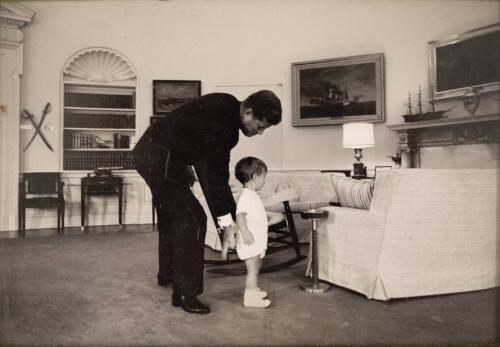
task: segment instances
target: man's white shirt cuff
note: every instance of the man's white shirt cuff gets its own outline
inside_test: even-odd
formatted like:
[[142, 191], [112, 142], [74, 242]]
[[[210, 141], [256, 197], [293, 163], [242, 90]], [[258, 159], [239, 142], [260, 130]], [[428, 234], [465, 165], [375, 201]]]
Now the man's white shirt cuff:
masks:
[[230, 213], [227, 214], [223, 216], [217, 217], [217, 220], [220, 227], [226, 227], [231, 225], [234, 224], [233, 218], [232, 217]]

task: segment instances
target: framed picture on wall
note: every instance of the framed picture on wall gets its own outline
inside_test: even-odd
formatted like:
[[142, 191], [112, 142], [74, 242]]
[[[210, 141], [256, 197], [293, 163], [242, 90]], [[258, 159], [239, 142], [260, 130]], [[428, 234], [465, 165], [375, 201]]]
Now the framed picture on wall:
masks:
[[323, 60], [292, 63], [292, 100], [293, 126], [304, 126], [341, 124], [354, 121], [381, 122], [385, 120], [384, 71], [384, 61], [382, 53]]
[[201, 81], [197, 80], [153, 80], [153, 115], [166, 115], [175, 109], [200, 97], [201, 93]]
[[429, 42], [429, 89], [431, 99], [442, 99], [463, 96], [467, 89], [471, 87], [479, 87], [482, 92], [500, 90], [500, 71], [499, 67], [500, 55], [500, 22], [491, 25], [463, 33], [449, 36], [442, 39]]

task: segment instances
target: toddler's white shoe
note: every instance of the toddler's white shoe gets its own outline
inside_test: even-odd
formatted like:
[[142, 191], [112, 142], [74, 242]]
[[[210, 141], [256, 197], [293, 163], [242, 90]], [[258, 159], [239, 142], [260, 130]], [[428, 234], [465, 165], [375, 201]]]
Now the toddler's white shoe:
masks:
[[257, 287], [256, 289], [258, 293], [259, 293], [261, 298], [265, 298], [268, 297], [268, 292], [263, 290], [260, 289], [262, 288]]
[[264, 299], [262, 296], [262, 290], [261, 292], [258, 288], [256, 289], [245, 289], [243, 305], [246, 307], [257, 308], [266, 308], [270, 306], [272, 302], [268, 299]]

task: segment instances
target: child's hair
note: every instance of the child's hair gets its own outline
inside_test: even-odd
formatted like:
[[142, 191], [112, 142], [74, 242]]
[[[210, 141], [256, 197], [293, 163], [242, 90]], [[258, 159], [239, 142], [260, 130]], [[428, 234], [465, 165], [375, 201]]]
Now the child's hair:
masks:
[[260, 175], [267, 172], [267, 167], [265, 163], [261, 160], [257, 158], [253, 157], [245, 157], [238, 161], [235, 167], [235, 177], [243, 184], [251, 180], [254, 174]]

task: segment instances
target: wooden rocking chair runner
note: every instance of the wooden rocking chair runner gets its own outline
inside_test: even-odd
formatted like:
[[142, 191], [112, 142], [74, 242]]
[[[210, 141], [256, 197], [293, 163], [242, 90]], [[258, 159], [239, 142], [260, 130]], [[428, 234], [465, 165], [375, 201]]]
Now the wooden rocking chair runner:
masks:
[[[291, 208], [288, 200], [297, 194], [294, 188], [286, 192], [284, 191], [277, 195], [263, 201], [265, 207], [282, 202], [284, 209], [284, 213], [268, 212], [269, 225], [268, 230], [268, 248], [266, 252], [266, 256], [263, 261], [263, 265], [260, 272], [263, 273], [277, 271], [290, 266], [306, 258], [306, 256], [300, 253], [300, 244], [298, 238]], [[228, 260], [205, 260], [205, 264], [215, 266], [206, 270], [213, 273], [228, 275], [242, 275], [246, 273], [245, 268], [218, 268], [217, 266], [236, 264], [242, 262], [235, 253], [230, 254]], [[293, 256], [283, 261], [273, 262], [273, 254], [293, 248]], [[265, 264], [271, 262], [270, 266]]]
[[19, 201], [18, 205], [19, 231], [23, 236], [26, 228], [25, 213], [26, 208], [57, 208], [57, 230], [60, 231], [62, 226], [62, 231], [64, 231], [64, 225], [65, 203], [63, 192], [64, 182], [61, 181], [61, 176], [59, 172], [38, 172], [36, 173], [22, 173], [19, 183]]

